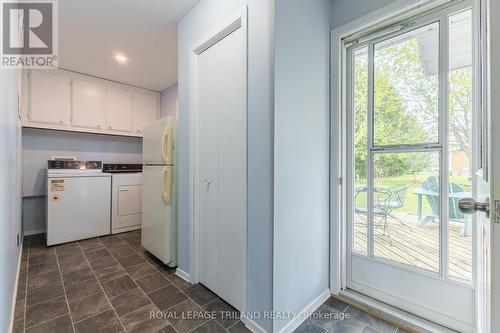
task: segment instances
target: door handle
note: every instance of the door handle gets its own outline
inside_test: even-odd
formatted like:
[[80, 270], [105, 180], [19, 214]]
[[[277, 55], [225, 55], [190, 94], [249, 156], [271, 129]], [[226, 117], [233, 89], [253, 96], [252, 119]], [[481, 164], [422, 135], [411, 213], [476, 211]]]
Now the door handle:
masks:
[[458, 201], [458, 207], [461, 212], [465, 214], [473, 214], [479, 211], [485, 212], [486, 213], [486, 217], [489, 218], [490, 208], [489, 198], [486, 198], [485, 202], [478, 202], [472, 198], [463, 198]]
[[165, 205], [171, 205], [172, 201], [172, 176], [170, 171], [170, 167], [167, 166], [162, 170], [161, 189], [162, 195]]
[[204, 183], [204, 184], [206, 191], [208, 191], [210, 186], [210, 182], [209, 180], [205, 180]]

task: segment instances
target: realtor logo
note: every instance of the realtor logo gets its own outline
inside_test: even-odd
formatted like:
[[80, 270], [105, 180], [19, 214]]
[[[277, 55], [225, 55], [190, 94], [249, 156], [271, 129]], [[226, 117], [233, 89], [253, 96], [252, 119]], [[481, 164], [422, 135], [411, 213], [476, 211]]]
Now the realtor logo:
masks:
[[57, 67], [57, 5], [56, 1], [48, 0], [43, 1], [31, 0], [20, 0], [16, 1], [8, 0], [0, 0], [2, 12], [1, 15], [2, 21], [1, 28], [2, 28], [1, 39], [2, 51], [1, 68], [48, 68]]

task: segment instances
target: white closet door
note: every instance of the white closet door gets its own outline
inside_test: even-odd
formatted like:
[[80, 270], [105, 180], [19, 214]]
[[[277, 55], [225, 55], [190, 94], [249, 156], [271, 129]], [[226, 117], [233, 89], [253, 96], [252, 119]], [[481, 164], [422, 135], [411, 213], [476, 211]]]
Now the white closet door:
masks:
[[198, 152], [199, 160], [197, 164], [198, 174], [199, 216], [197, 217], [199, 229], [199, 280], [226, 301], [241, 311], [245, 311], [246, 279], [246, 168], [247, 163], [246, 124], [246, 77], [244, 31], [238, 29], [202, 53], [198, 59]]
[[200, 282], [216, 292], [218, 288], [218, 184], [218, 98], [219, 93], [218, 84], [218, 51], [216, 47], [212, 47], [199, 56], [199, 62], [199, 143], [199, 181], [198, 188], [200, 208], [199, 225], [200, 242], [199, 247]]
[[218, 116], [219, 124], [219, 230], [219, 284], [223, 290], [221, 294], [230, 303], [242, 310], [245, 299], [245, 267], [246, 261], [242, 259], [246, 256], [246, 158], [247, 154], [246, 143], [246, 103], [244, 77], [245, 71], [243, 52], [243, 30], [239, 29], [224, 39], [219, 44], [219, 112]]

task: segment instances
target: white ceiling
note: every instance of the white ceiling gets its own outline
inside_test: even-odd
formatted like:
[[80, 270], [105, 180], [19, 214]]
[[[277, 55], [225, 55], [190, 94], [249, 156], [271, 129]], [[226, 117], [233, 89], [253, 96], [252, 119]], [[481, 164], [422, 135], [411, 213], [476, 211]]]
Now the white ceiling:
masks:
[[[59, 2], [59, 67], [157, 91], [161, 91], [177, 82], [177, 22], [200, 0], [63, 0]], [[126, 64], [120, 64], [113, 58], [117, 53], [125, 55], [129, 59]]]

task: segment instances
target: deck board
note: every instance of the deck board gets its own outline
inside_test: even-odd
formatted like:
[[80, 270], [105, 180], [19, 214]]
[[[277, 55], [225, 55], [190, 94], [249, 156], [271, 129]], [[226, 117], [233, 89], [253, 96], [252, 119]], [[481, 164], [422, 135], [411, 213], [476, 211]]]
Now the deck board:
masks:
[[[384, 235], [382, 226], [374, 227], [374, 250], [375, 256], [435, 272], [439, 272], [439, 219], [424, 226], [418, 226], [416, 222], [416, 216], [402, 214], [398, 214], [397, 218], [403, 221], [404, 225], [389, 217], [389, 235]], [[472, 236], [461, 236], [462, 224], [449, 221], [449, 274], [453, 277], [465, 280], [471, 280], [472, 274]], [[366, 215], [356, 215], [356, 221], [354, 245], [356, 252], [366, 254], [367, 249], [366, 242]]]

